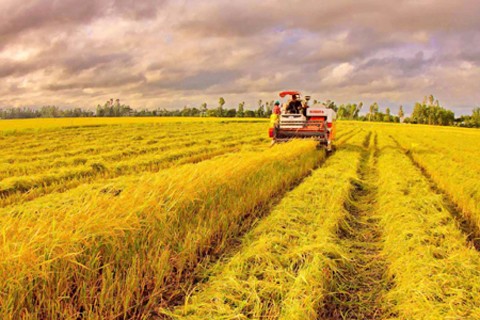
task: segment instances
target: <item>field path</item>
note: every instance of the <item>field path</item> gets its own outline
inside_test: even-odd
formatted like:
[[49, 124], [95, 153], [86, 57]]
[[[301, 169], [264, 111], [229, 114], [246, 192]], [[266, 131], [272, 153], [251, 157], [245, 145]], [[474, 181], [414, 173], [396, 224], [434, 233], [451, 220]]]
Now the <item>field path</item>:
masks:
[[382, 246], [379, 219], [376, 215], [377, 182], [378, 178], [376, 163], [378, 155], [376, 134], [371, 133], [366, 137], [363, 147], [365, 147], [359, 169], [359, 181], [355, 182], [355, 188], [351, 196], [351, 201], [347, 202], [346, 207], [350, 214], [347, 224], [340, 236], [341, 245], [350, 252], [351, 262], [344, 266], [336, 280], [334, 291], [328, 300], [325, 308], [320, 316], [325, 319], [381, 319], [385, 317], [385, 311], [382, 302], [383, 293], [387, 285], [384, 280], [384, 274], [386, 270], [386, 261], [381, 255]]

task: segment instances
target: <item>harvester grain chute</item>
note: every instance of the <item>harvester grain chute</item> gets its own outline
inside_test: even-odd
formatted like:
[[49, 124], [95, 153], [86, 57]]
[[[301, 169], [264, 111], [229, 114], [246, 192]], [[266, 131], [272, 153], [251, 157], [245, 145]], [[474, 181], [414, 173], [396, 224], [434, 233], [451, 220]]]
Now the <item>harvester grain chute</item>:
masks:
[[333, 147], [332, 143], [334, 139], [335, 131], [335, 124], [336, 114], [334, 110], [323, 104], [315, 104], [309, 107], [310, 96], [306, 96], [303, 100], [299, 91], [284, 91], [279, 94], [281, 98], [291, 95], [291, 99], [283, 104], [272, 116], [271, 126], [269, 130], [269, 136], [273, 139], [272, 143], [283, 142], [293, 139], [311, 139], [318, 141], [319, 145], [327, 149], [327, 151], [331, 151]]

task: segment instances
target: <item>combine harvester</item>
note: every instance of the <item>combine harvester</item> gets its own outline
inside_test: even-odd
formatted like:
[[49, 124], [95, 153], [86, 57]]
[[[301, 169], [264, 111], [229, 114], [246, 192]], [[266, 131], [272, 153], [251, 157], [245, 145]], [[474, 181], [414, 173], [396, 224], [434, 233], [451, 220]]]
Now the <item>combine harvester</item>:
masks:
[[326, 148], [327, 151], [332, 151], [332, 143], [335, 133], [335, 124], [336, 114], [334, 110], [320, 104], [309, 106], [310, 96], [305, 96], [304, 101], [301, 97], [300, 92], [294, 91], [284, 91], [279, 94], [281, 98], [291, 95], [291, 99], [282, 105], [282, 108], [275, 110], [272, 116], [271, 126], [269, 130], [269, 135], [273, 140], [272, 145], [278, 142], [284, 142], [293, 139], [304, 139], [306, 138], [313, 139], [319, 142], [319, 146]]

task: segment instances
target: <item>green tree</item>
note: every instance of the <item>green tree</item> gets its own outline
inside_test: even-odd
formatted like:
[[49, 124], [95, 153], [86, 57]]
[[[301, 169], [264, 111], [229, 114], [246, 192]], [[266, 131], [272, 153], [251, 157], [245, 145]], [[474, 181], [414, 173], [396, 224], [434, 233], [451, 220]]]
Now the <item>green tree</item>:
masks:
[[400, 120], [400, 122], [403, 122], [404, 120], [404, 116], [405, 116], [404, 114], [403, 107], [404, 106], [400, 105], [398, 113], [398, 116]]
[[370, 105], [368, 118], [371, 122], [373, 118], [375, 120], [377, 114], [379, 110], [379, 106], [378, 106], [377, 102], [375, 102], [371, 105]]
[[265, 111], [262, 99], [259, 99], [258, 102], [258, 108], [256, 112], [255, 111], [255, 116], [261, 118], [265, 116]]
[[351, 120], [359, 118], [358, 117], [358, 115], [360, 110], [363, 105], [361, 102], [359, 105], [355, 104], [350, 104], [346, 106], [349, 106], [348, 114], [348, 118]]
[[244, 108], [245, 104], [245, 102], [241, 102], [240, 104], [239, 102], [238, 109], [236, 115], [236, 117], [240, 117], [240, 118], [245, 116]]
[[343, 104], [338, 107], [337, 115], [339, 119], [344, 119], [348, 117], [348, 112], [346, 107]]
[[274, 103], [272, 100], [271, 102], [267, 102], [265, 103], [266, 107], [265, 116], [269, 118], [272, 113], [272, 111]]
[[412, 123], [423, 124], [427, 123], [427, 109], [425, 104], [423, 104], [416, 102], [413, 111], [410, 118], [411, 118]]
[[251, 118], [255, 117], [255, 112], [251, 110], [246, 110], [245, 113], [245, 117]]
[[360, 102], [358, 105], [354, 118], [357, 119], [358, 119], [359, 115], [359, 113], [363, 107], [363, 102]]
[[480, 107], [478, 107], [473, 109], [471, 118], [471, 122], [474, 127], [480, 127]]
[[257, 110], [255, 114], [257, 118], [258, 117], [260, 118], [265, 117], [265, 110], [263, 105], [261, 105]]
[[224, 112], [223, 107], [224, 106], [226, 102], [224, 98], [222, 97], [220, 97], [219, 100], [219, 106], [217, 111], [217, 115], [218, 117], [222, 117], [224, 116]]
[[455, 121], [453, 112], [442, 107], [440, 105], [439, 101], [435, 99], [433, 95], [424, 98], [423, 103], [417, 102], [414, 107], [411, 117], [411, 122], [421, 124], [438, 125], [452, 125]]
[[237, 112], [236, 109], [232, 108], [227, 110], [226, 109], [226, 113], [225, 116], [228, 117], [235, 117]]
[[391, 120], [391, 112], [390, 108], [387, 107], [386, 110], [386, 112], [383, 119], [384, 122], [391, 122], [392, 118]]
[[201, 116], [205, 117], [207, 114], [208, 109], [207, 107], [207, 103], [205, 102], [201, 104], [201, 110], [200, 108], [201, 114]]

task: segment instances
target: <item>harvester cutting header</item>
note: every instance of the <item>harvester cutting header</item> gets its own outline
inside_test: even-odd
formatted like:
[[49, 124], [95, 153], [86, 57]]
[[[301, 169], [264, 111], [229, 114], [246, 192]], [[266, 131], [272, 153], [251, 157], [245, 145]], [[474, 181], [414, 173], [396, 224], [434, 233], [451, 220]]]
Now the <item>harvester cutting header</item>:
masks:
[[269, 136], [273, 138], [273, 142], [281, 142], [290, 140], [296, 138], [310, 138], [319, 142], [319, 145], [324, 146], [329, 152], [332, 148], [332, 143], [335, 133], [335, 124], [336, 114], [334, 110], [320, 104], [315, 104], [309, 107], [310, 96], [305, 96], [303, 100], [299, 91], [284, 91], [279, 93], [280, 98], [284, 98], [289, 95], [291, 98], [280, 106], [278, 102], [276, 105], [272, 115], [271, 127], [269, 130]]

